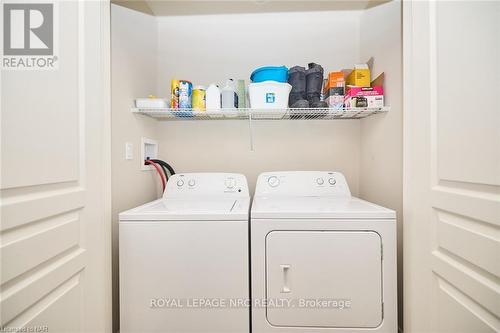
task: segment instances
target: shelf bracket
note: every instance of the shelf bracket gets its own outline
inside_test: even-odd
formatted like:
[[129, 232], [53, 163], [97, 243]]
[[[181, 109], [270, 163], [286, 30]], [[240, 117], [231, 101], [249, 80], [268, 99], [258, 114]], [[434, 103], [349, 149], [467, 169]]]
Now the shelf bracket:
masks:
[[249, 131], [250, 151], [253, 152], [254, 150], [253, 133], [252, 115], [252, 112], [249, 112], [248, 115]]

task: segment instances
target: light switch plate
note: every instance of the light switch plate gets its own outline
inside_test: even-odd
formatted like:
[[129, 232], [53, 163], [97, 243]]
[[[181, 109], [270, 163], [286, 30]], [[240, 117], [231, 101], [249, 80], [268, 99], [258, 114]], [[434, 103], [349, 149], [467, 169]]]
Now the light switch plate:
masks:
[[125, 145], [125, 159], [128, 160], [132, 160], [133, 158], [133, 144], [129, 142], [126, 142]]

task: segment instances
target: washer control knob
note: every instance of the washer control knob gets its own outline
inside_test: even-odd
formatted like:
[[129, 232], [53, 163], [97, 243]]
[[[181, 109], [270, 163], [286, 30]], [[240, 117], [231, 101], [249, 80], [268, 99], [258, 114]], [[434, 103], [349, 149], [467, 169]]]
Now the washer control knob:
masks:
[[336, 179], [334, 178], [329, 178], [328, 182], [330, 183], [328, 184], [335, 185], [336, 183]]
[[280, 182], [279, 178], [275, 176], [272, 176], [268, 178], [268, 182], [269, 186], [273, 187], [277, 187], [280, 183]]
[[235, 184], [235, 180], [232, 178], [227, 178], [225, 181], [225, 186], [230, 189], [234, 188]]
[[194, 179], [190, 179], [188, 182], [188, 185], [192, 187], [195, 186], [196, 182]]
[[316, 182], [318, 185], [323, 185], [324, 183], [324, 179], [322, 178], [318, 178], [317, 177]]
[[177, 182], [177, 186], [181, 187], [182, 186], [184, 185], [184, 181], [181, 179], [180, 178]]

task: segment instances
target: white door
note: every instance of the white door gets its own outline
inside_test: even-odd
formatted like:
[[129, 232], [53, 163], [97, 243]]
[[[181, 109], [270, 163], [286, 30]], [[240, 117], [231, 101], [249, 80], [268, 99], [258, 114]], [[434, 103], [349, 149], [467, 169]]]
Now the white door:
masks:
[[280, 303], [269, 303], [266, 310], [269, 323], [275, 326], [310, 327], [374, 328], [380, 325], [383, 319], [382, 280], [382, 245], [380, 235], [373, 231], [271, 231], [266, 238], [266, 297], [269, 301], [280, 300]]
[[500, 1], [459, 1], [415, 1], [404, 3], [405, 132], [404, 247], [404, 319], [405, 333], [422, 332], [461, 332], [468, 333], [500, 331], [500, 105], [498, 101], [500, 93]]
[[[105, 2], [88, 1], [60, 1], [52, 8], [54, 27], [53, 34], [58, 56], [58, 68], [41, 70], [1, 70], [1, 227], [0, 231], [1, 251], [1, 329], [12, 331], [22, 327], [27, 332], [111, 332], [110, 220], [109, 159], [110, 154], [109, 107], [109, 4]], [[20, 18], [12, 29], [23, 29], [23, 16], [34, 27], [50, 20], [46, 15], [24, 8], [17, 9], [16, 20]], [[24, 35], [24, 47], [34, 44], [44, 48], [47, 35], [39, 32]], [[6, 4], [11, 1], [2, 1], [2, 10], [8, 10]]]

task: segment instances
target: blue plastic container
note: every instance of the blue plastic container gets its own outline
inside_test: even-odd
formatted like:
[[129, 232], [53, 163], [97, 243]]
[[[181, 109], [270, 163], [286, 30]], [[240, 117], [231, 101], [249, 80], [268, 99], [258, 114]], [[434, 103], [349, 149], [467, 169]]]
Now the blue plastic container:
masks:
[[252, 82], [257, 83], [265, 81], [274, 81], [284, 83], [286, 83], [288, 79], [288, 68], [285, 66], [267, 66], [258, 68], [252, 72], [250, 78]]

